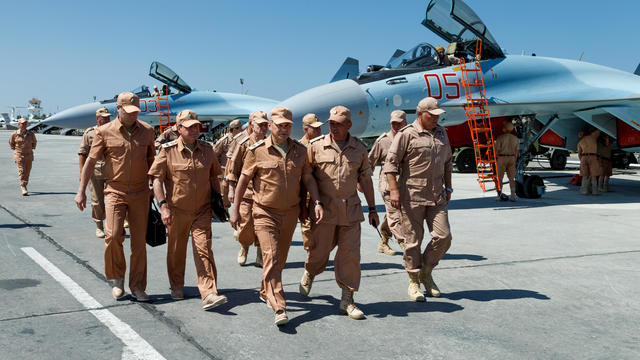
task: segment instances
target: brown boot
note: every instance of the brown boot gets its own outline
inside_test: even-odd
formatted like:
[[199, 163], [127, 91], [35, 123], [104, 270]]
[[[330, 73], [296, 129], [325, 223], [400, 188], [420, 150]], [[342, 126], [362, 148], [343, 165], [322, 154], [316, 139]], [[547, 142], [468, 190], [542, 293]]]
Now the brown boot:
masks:
[[125, 293], [124, 290], [124, 278], [121, 278], [113, 280], [113, 284], [112, 293], [113, 297], [117, 300], [123, 297]]
[[227, 300], [226, 296], [213, 293], [211, 293], [205, 297], [202, 302], [202, 308], [206, 311], [211, 309], [219, 305], [223, 304], [227, 302]]
[[353, 295], [353, 291], [348, 289], [342, 288], [342, 295], [341, 302], [339, 308], [339, 313], [344, 315], [348, 315], [350, 318], [358, 320], [364, 318], [364, 313], [354, 304]]
[[587, 179], [583, 178], [581, 184], [580, 191], [579, 191], [581, 195], [588, 195], [589, 193], [589, 188], [588, 190], [589, 184], [590, 183]]
[[299, 290], [300, 294], [307, 297], [310, 292], [314, 278], [314, 275], [311, 275], [309, 272], [305, 270], [302, 278], [299, 285]]
[[22, 196], [28, 196], [28, 191], [26, 187], [27, 186], [21, 186], [21, 190]]
[[591, 184], [592, 191], [592, 195], [601, 195], [599, 191], [598, 182], [596, 181], [592, 181]]
[[440, 292], [432, 277], [432, 272], [433, 268], [424, 265], [420, 273], [420, 280], [423, 284], [428, 294], [429, 294], [433, 297], [440, 297]]
[[408, 272], [410, 280], [408, 290], [408, 295], [412, 301], [421, 302], [425, 301], [425, 297], [420, 287], [419, 280], [420, 282], [420, 273], [416, 272]]

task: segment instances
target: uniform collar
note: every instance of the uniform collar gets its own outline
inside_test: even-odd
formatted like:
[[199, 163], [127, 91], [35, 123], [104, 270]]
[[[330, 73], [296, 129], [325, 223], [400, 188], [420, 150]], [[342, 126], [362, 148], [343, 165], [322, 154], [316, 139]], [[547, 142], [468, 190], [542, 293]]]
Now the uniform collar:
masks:
[[436, 127], [430, 130], [427, 130], [423, 128], [417, 119], [412, 123], [412, 126], [420, 133], [422, 132], [434, 135], [440, 131], [441, 127], [442, 126], [436, 125]]
[[[181, 137], [178, 137], [177, 141], [178, 151], [181, 152], [186, 149], [187, 149]], [[193, 152], [195, 152], [199, 149], [200, 145], [197, 139], [194, 144], [194, 147]]]
[[[338, 151], [338, 152], [342, 151], [335, 141], [332, 138], [330, 133], [326, 134], [323, 140], [323, 145], [332, 147]], [[356, 142], [355, 138], [348, 133], [347, 138], [345, 141], [345, 145], [344, 149], [348, 148], [349, 147], [355, 147], [355, 142]]]
[[[126, 129], [124, 125], [120, 119], [119, 120], [119, 116], [117, 116], [115, 120], [114, 118], [114, 121], [119, 129], [125, 129], [126, 132]], [[133, 124], [132, 127], [132, 129], [137, 129], [135, 128], [139, 127], [139, 121], [136, 119]], [[133, 131], [132, 132], [133, 134]]]
[[[274, 144], [272, 140], [272, 135], [270, 135], [264, 140], [265, 142], [266, 147], [274, 146]], [[292, 141], [290, 138], [287, 138], [287, 141], [288, 149], [291, 149]]]

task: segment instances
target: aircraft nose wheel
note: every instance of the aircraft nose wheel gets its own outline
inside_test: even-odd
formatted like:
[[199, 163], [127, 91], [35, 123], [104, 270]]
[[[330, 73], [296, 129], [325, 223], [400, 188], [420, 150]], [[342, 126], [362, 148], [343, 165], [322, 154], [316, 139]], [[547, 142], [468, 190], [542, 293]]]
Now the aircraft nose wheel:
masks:
[[518, 197], [522, 198], [526, 198], [535, 199], [539, 198], [543, 195], [545, 191], [545, 187], [543, 179], [539, 176], [535, 175], [523, 175], [523, 182], [516, 182], [516, 193]]

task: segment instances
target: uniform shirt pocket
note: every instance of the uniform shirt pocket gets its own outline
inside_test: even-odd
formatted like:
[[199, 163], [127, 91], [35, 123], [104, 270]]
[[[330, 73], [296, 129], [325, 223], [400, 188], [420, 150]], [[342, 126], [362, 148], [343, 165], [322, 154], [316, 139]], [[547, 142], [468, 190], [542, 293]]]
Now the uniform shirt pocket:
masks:
[[116, 160], [121, 160], [124, 156], [126, 152], [126, 148], [125, 145], [124, 140], [116, 139], [108, 139], [106, 142], [106, 147], [108, 152], [110, 156]]

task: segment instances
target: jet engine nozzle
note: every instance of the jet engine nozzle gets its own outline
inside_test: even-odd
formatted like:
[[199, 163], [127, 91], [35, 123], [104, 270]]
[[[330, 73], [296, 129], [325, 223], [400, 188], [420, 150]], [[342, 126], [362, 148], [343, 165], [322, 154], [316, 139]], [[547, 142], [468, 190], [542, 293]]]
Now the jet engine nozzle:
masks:
[[[317, 115], [320, 121], [326, 122], [329, 117], [329, 112], [332, 107], [339, 105], [345, 106], [351, 111], [352, 117], [352, 124], [351, 133], [356, 136], [361, 133], [366, 129], [369, 115], [369, 109], [366, 94], [356, 82], [350, 79], [346, 79], [313, 88], [293, 96], [283, 101], [278, 105], [287, 107], [292, 111], [294, 124], [291, 136], [294, 138], [299, 138], [303, 136], [302, 120], [303, 116], [309, 113], [313, 113]], [[329, 133], [327, 128], [323, 133]]]

